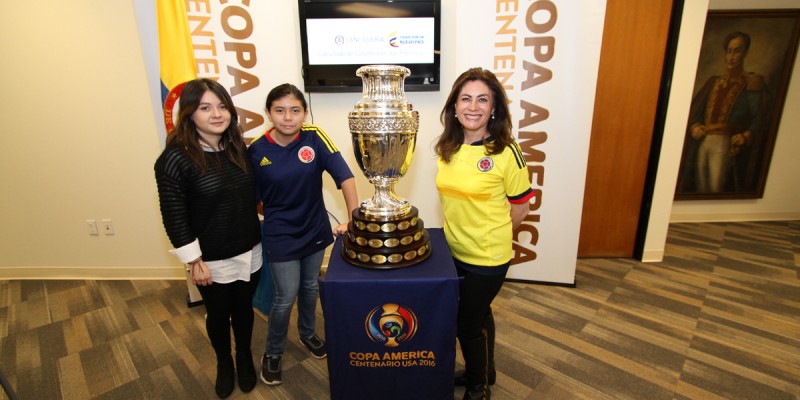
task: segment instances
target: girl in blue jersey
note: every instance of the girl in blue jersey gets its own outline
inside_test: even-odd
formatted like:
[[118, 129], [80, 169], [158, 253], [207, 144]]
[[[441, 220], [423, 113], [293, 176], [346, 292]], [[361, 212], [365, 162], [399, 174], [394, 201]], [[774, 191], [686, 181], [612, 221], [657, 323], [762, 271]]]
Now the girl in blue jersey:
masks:
[[513, 229], [520, 225], [528, 211], [528, 203], [533, 195], [525, 161], [511, 133], [511, 122], [505, 90], [492, 72], [474, 67], [462, 74], [455, 82], [440, 116], [445, 129], [434, 147], [439, 158], [436, 182], [444, 214], [444, 232], [461, 281], [457, 325], [457, 334], [466, 368], [463, 374], [457, 374], [455, 385], [466, 385], [464, 399], [490, 399], [489, 385], [494, 384], [496, 376], [494, 365], [494, 321], [490, 304], [501, 288], [512, 259], [512, 243]]
[[[246, 149], [237, 120], [236, 110], [229, 95], [219, 83], [207, 78], [187, 82], [181, 93], [177, 124], [167, 137], [165, 149], [154, 164], [163, 223], [174, 250], [169, 251], [188, 266], [192, 281], [198, 288], [206, 309], [206, 330], [217, 359], [216, 394], [223, 399], [232, 393], [236, 377], [242, 392], [250, 392], [258, 382], [251, 351], [251, 342], [254, 319], [252, 299], [259, 280], [262, 257], [253, 168], [247, 160]], [[231, 349], [231, 327], [235, 342], [235, 373]]]
[[298, 302], [298, 329], [301, 341], [316, 358], [324, 358], [327, 354], [325, 342], [315, 334], [315, 316], [318, 291], [318, 278], [326, 246], [333, 243], [334, 236], [347, 232], [347, 221], [333, 229], [333, 235], [322, 194], [322, 175], [327, 171], [342, 191], [349, 216], [358, 205], [356, 186], [353, 174], [329, 136], [319, 127], [304, 123], [307, 111], [307, 104], [301, 90], [290, 84], [282, 84], [271, 90], [266, 99], [267, 116], [274, 126], [252, 142], [248, 151], [250, 160], [255, 170], [257, 191], [263, 207], [264, 221], [263, 227], [264, 249], [267, 253], [275, 289], [272, 308], [270, 312], [266, 351], [262, 359], [261, 379], [268, 385], [281, 384], [281, 357], [284, 351], [292, 306], [296, 297]]

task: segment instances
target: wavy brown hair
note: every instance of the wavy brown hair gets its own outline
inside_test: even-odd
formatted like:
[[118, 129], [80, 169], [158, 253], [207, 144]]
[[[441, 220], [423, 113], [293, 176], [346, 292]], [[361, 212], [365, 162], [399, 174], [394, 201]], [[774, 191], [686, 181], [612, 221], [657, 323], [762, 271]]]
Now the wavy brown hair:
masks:
[[440, 115], [440, 120], [444, 128], [435, 145], [434, 152], [445, 162], [449, 162], [451, 158], [460, 148], [464, 139], [463, 127], [458, 121], [455, 114], [455, 105], [462, 89], [465, 84], [472, 81], [481, 81], [489, 87], [492, 93], [494, 118], [489, 119], [487, 126], [490, 136], [483, 141], [488, 155], [493, 154], [500, 154], [514, 140], [511, 131], [512, 124], [508, 106], [507, 96], [500, 82], [492, 72], [478, 67], [467, 70], [458, 77], [455, 82]]
[[195, 166], [199, 168], [204, 175], [207, 170], [207, 166], [196, 125], [191, 117], [197, 109], [204, 94], [209, 91], [216, 95], [231, 113], [231, 119], [228, 128], [224, 131], [220, 140], [220, 146], [221, 150], [227, 158], [245, 172], [247, 171], [246, 147], [242, 136], [242, 132], [238, 122], [238, 114], [230, 96], [221, 84], [213, 80], [205, 78], [201, 78], [187, 82], [181, 92], [177, 123], [175, 127], [169, 134], [166, 141], [167, 146], [176, 145], [184, 151]]

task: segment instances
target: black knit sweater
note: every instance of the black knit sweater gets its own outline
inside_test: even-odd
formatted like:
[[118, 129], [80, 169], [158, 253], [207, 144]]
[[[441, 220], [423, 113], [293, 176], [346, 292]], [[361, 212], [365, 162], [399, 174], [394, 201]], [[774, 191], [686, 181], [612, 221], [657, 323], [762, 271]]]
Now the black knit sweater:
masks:
[[260, 224], [257, 213], [254, 175], [250, 163], [246, 162], [247, 174], [234, 164], [221, 152], [203, 152], [208, 167], [204, 175], [200, 175], [200, 168], [196, 167], [180, 148], [173, 145], [166, 148], [155, 162], [155, 173], [158, 189], [162, 219], [168, 236], [174, 248], [179, 248], [199, 239], [203, 260], [210, 261], [227, 259], [251, 250], [260, 240]]

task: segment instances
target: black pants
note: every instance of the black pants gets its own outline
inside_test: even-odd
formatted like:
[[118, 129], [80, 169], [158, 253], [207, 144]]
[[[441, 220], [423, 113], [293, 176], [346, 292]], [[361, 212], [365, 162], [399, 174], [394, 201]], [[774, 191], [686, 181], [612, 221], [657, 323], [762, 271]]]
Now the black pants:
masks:
[[505, 274], [489, 275], [475, 274], [459, 266], [465, 264], [454, 259], [457, 270], [458, 276], [462, 278], [459, 285], [460, 294], [457, 318], [457, 335], [460, 340], [467, 341], [485, 336], [482, 330], [486, 320], [492, 315], [491, 303], [499, 292], [505, 279]]
[[239, 280], [227, 284], [213, 283], [208, 286], [197, 286], [203, 300], [207, 312], [206, 323], [207, 333], [218, 360], [225, 359], [231, 356], [231, 341], [230, 332], [232, 326], [237, 353], [249, 353], [251, 344], [254, 319], [254, 314], [252, 306], [252, 300], [260, 278], [260, 270], [250, 275], [250, 281], [246, 282]]

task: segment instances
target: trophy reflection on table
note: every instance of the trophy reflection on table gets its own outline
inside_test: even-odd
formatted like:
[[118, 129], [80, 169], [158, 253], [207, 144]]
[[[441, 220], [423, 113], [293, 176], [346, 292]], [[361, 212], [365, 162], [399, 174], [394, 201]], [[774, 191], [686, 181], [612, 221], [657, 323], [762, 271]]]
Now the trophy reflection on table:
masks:
[[346, 261], [363, 268], [387, 269], [411, 266], [428, 258], [431, 249], [428, 235], [415, 207], [395, 194], [394, 186], [406, 172], [413, 156], [419, 123], [419, 117], [405, 97], [403, 79], [411, 73], [407, 67], [388, 65], [368, 65], [358, 69], [356, 74], [362, 78], [363, 86], [362, 97], [348, 117], [356, 161], [362, 171], [376, 189], [372, 198], [362, 202], [360, 207], [353, 211], [348, 233], [343, 242], [343, 256]]

